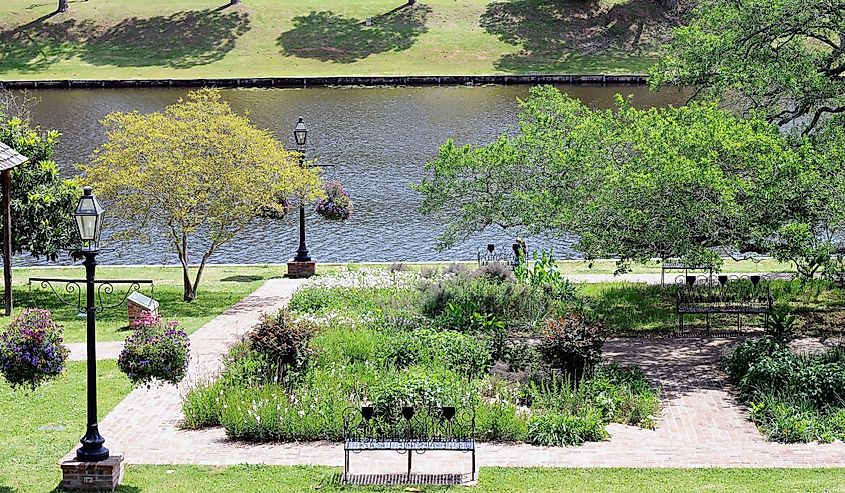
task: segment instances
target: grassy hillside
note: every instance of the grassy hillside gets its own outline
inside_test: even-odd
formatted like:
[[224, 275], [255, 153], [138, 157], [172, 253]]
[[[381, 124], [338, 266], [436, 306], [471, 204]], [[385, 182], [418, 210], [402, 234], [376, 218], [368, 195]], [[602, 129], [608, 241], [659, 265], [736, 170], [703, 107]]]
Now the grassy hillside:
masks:
[[537, 73], [642, 73], [653, 60], [655, 47], [668, 37], [675, 20], [654, 0], [422, 0], [413, 6], [405, 6], [402, 0], [244, 0], [241, 6], [227, 7], [228, 0], [70, 0], [70, 12], [55, 15], [55, 0], [4, 0], [0, 6], [0, 79], [91, 78], [157, 78], [352, 75]]

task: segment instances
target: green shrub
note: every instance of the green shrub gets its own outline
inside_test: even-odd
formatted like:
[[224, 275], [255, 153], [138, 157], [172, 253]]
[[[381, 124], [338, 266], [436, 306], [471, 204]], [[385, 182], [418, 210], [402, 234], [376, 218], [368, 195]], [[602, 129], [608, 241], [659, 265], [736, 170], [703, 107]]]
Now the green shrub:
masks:
[[783, 303], [779, 303], [774, 308], [770, 316], [768, 325], [765, 332], [776, 341], [785, 344], [795, 338], [795, 329], [796, 317], [790, 310], [788, 305]]
[[535, 251], [533, 265], [529, 264], [524, 257], [523, 257], [514, 270], [514, 275], [519, 281], [536, 287], [540, 287], [547, 291], [550, 295], [562, 300], [573, 301], [576, 296], [576, 287], [558, 271], [553, 251], [542, 250], [539, 255]]
[[344, 326], [339, 325], [329, 327], [318, 332], [310, 342], [314, 350], [318, 365], [345, 364], [361, 363], [378, 358], [377, 354], [389, 339], [388, 335], [366, 328], [348, 328]]
[[299, 371], [306, 365], [311, 352], [308, 343], [316, 328], [312, 323], [295, 318], [287, 309], [281, 309], [274, 315], [264, 314], [259, 323], [247, 333], [245, 339], [251, 350], [264, 357], [276, 373], [276, 377], [281, 381], [290, 371]]
[[478, 440], [487, 441], [524, 441], [528, 433], [528, 420], [531, 414], [530, 410], [522, 408], [511, 402], [501, 401], [489, 401], [483, 400], [476, 406], [476, 436]]
[[340, 290], [336, 289], [327, 289], [305, 286], [297, 290], [291, 298], [287, 306], [292, 311], [303, 314], [319, 314], [336, 306], [339, 302], [341, 298], [339, 295]]
[[600, 441], [610, 437], [605, 428], [606, 422], [602, 419], [602, 414], [599, 410], [590, 408], [582, 408], [578, 414], [571, 414], [567, 411], [548, 410], [532, 416], [528, 423], [527, 441], [534, 444], [548, 446], [580, 445], [587, 441]]
[[377, 414], [393, 421], [398, 421], [401, 416], [401, 408], [405, 406], [418, 407], [443, 406], [451, 405], [460, 406], [469, 404], [468, 394], [465, 390], [465, 386], [455, 374], [434, 368], [418, 366], [412, 366], [405, 371], [386, 374], [383, 379], [373, 386], [369, 397]]
[[566, 305], [568, 301], [552, 294], [542, 287], [509, 282], [501, 282], [485, 276], [459, 276], [445, 278], [436, 283], [429, 284], [425, 290], [420, 308], [422, 314], [434, 320], [437, 325], [463, 331], [472, 324], [472, 316], [476, 313], [486, 316], [493, 316], [513, 328], [531, 330], [551, 313]]
[[767, 336], [748, 339], [740, 343], [727, 353], [724, 363], [725, 370], [732, 379], [738, 382], [748, 371], [749, 367], [764, 356], [782, 356], [789, 357], [788, 348], [778, 342], [773, 337]]
[[601, 325], [586, 320], [583, 316], [576, 313], [571, 313], [566, 316], [547, 319], [538, 350], [543, 361], [552, 368], [561, 370], [573, 376], [576, 380], [589, 371], [600, 361], [604, 338], [604, 331]]
[[186, 429], [198, 429], [206, 427], [217, 426], [220, 424], [220, 412], [222, 408], [221, 398], [224, 398], [224, 383], [221, 379], [216, 381], [204, 382], [190, 389], [183, 397], [182, 408], [184, 418], [180, 426]]
[[845, 353], [842, 348], [834, 348], [820, 354], [798, 355], [791, 352], [783, 339], [767, 335], [759, 338], [746, 340], [725, 356], [725, 367], [738, 386], [743, 397], [748, 400], [752, 411], [750, 416], [764, 435], [771, 440], [789, 443], [795, 442], [828, 441], [845, 438], [843, 427], [845, 420]]
[[379, 349], [377, 358], [387, 365], [397, 368], [406, 368], [412, 365], [442, 366], [463, 376], [472, 377], [480, 375], [486, 372], [490, 366], [491, 360], [491, 350], [485, 342], [460, 333], [449, 331], [437, 331], [429, 329], [422, 329], [414, 332], [399, 332], [387, 338]]

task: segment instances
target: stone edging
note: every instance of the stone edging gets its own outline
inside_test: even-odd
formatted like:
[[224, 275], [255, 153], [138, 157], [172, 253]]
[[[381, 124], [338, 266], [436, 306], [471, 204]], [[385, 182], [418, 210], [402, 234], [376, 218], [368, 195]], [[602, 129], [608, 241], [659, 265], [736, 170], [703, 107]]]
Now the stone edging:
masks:
[[8, 89], [58, 89], [81, 88], [145, 88], [168, 87], [197, 87], [208, 86], [232, 88], [274, 87], [279, 88], [295, 88], [337, 86], [425, 86], [448, 85], [469, 85], [562, 84], [589, 85], [621, 84], [640, 85], [647, 84], [647, 75], [630, 74], [628, 75], [477, 75], [455, 76], [377, 76], [289, 77], [227, 78], [174, 79], [42, 80], [22, 80], [0, 81], [0, 86], [4, 86]]

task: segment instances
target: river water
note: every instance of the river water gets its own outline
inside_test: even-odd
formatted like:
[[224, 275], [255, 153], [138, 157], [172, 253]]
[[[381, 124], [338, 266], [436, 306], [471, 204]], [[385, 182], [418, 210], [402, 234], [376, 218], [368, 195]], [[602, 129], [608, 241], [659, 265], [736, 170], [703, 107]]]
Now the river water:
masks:
[[[342, 181], [355, 203], [354, 217], [343, 223], [322, 220], [310, 210], [307, 216], [307, 241], [312, 257], [323, 262], [465, 260], [475, 259], [477, 250], [490, 242], [506, 248], [520, 232], [492, 228], [449, 250], [437, 252], [434, 241], [445, 225], [418, 212], [420, 196], [409, 187], [425, 175], [424, 164], [436, 155], [438, 146], [451, 136], [460, 144], [484, 144], [515, 128], [517, 99], [527, 97], [529, 86], [317, 88], [301, 89], [225, 89], [222, 94], [237, 112], [248, 112], [255, 125], [273, 130], [287, 145], [292, 144], [292, 130], [298, 116], [302, 114], [308, 126], [308, 157], [335, 166], [326, 170], [326, 179]], [[106, 136], [98, 120], [111, 112], [137, 109], [141, 112], [158, 111], [186, 94], [186, 89], [78, 89], [29, 91], [41, 101], [33, 110], [33, 119], [46, 128], [57, 128], [63, 135], [55, 157], [67, 177], [77, 174], [73, 164], [85, 161]], [[282, 263], [290, 259], [298, 245], [297, 214], [291, 214], [283, 221], [258, 221], [234, 241], [222, 247], [210, 260], [214, 263]], [[612, 107], [615, 93], [632, 94], [636, 105], [641, 107], [684, 103], [683, 94], [672, 92], [651, 93], [641, 86], [564, 86], [560, 88], [595, 108]], [[112, 264], [174, 264], [178, 260], [163, 236], [156, 236], [152, 243], [131, 242], [110, 245], [115, 249], [100, 256], [101, 262]], [[569, 238], [528, 238], [529, 247], [553, 247], [559, 258], [575, 257]], [[105, 236], [122, 229], [113, 219], [106, 222]], [[44, 260], [20, 259], [18, 263], [43, 264]], [[199, 242], [192, 251], [199, 252]]]

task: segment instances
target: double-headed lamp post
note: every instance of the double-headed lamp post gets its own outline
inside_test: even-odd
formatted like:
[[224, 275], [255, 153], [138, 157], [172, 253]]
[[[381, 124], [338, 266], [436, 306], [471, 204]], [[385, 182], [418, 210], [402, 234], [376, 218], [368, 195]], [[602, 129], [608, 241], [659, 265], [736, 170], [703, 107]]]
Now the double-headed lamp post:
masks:
[[[310, 262], [311, 260], [306, 244], [305, 233], [305, 213], [304, 202], [300, 199], [299, 212], [299, 246], [297, 250], [296, 255], [293, 260], [296, 262]], [[308, 131], [302, 116], [300, 116], [293, 132], [297, 150], [299, 154], [300, 166], [304, 166], [305, 160], [304, 161]]]
[[105, 460], [109, 458], [109, 450], [103, 446], [104, 440], [98, 430], [97, 394], [96, 383], [96, 345], [95, 322], [96, 309], [95, 298], [95, 280], [96, 256], [99, 252], [99, 245], [104, 209], [93, 194], [91, 187], [85, 187], [74, 216], [76, 221], [79, 237], [83, 245], [79, 252], [84, 256], [84, 264], [86, 271], [87, 361], [87, 429], [85, 435], [80, 439], [82, 445], [77, 451], [76, 459], [81, 462], [96, 462]]

